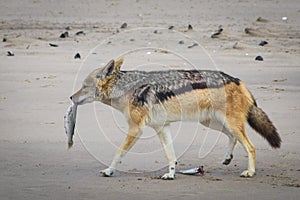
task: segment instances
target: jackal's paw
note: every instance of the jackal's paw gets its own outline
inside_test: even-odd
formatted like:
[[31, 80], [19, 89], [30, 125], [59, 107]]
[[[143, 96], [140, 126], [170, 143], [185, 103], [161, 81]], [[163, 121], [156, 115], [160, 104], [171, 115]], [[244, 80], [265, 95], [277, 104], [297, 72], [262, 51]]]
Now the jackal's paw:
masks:
[[109, 168], [102, 170], [99, 172], [105, 177], [109, 177], [113, 175], [114, 171], [113, 169]]
[[231, 153], [230, 158], [225, 158], [225, 159], [222, 164], [225, 165], [231, 164], [230, 163], [233, 157], [233, 156]]
[[255, 172], [253, 171], [246, 170], [244, 171], [240, 174], [240, 178], [241, 177], [249, 178], [254, 176], [255, 174]]
[[175, 174], [167, 173], [165, 174], [161, 177], [161, 179], [166, 180], [174, 180], [175, 176]]

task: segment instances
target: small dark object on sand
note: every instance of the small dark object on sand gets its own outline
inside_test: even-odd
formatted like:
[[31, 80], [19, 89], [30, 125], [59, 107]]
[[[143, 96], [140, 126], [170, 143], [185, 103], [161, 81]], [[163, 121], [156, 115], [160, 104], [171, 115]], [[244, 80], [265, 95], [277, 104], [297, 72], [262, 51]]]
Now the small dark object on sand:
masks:
[[268, 20], [261, 17], [258, 17], [256, 21], [259, 22], [268, 22]]
[[171, 30], [175, 27], [172, 25], [167, 28], [170, 30]]
[[10, 51], [7, 51], [7, 56], [14, 56], [14, 53]]
[[217, 38], [218, 36], [219, 35], [220, 35], [223, 30], [222, 26], [220, 25], [218, 30], [210, 36], [212, 37], [210, 38]]
[[244, 31], [246, 34], [254, 34], [254, 29], [250, 28], [245, 28]]
[[81, 59], [81, 57], [79, 53], [76, 53], [74, 57], [74, 59]]
[[201, 166], [199, 167], [186, 170], [181, 170], [177, 173], [179, 173], [187, 175], [194, 175], [199, 174], [203, 176], [204, 174], [203, 166]]
[[177, 43], [182, 44], [184, 44], [184, 42], [185, 41], [181, 40]]
[[156, 34], [158, 33], [158, 30], [154, 30], [153, 33]]
[[246, 34], [249, 34], [251, 30], [250, 28], [245, 28], [244, 31]]
[[268, 42], [263, 40], [264, 41], [262, 41], [258, 44], [261, 46], [266, 46], [264, 45], [268, 44]]
[[127, 23], [126, 22], [122, 24], [120, 28], [122, 29], [127, 28]]
[[71, 30], [71, 28], [72, 27], [69, 26], [65, 27], [65, 30]]
[[236, 42], [233, 44], [233, 48], [235, 49], [239, 48], [236, 46], [238, 46], [238, 42]]
[[258, 56], [254, 59], [257, 61], [263, 61], [263, 57], [262, 56]]
[[76, 35], [85, 35], [84, 31], [80, 31], [76, 32], [75, 36]]
[[58, 44], [50, 43], [48, 44], [52, 47], [58, 47]]
[[192, 48], [199, 45], [198, 43], [193, 43], [192, 45], [188, 46], [188, 48]]
[[5, 38], [3, 38], [2, 42], [6, 42], [8, 40]]
[[60, 38], [65, 38], [69, 36], [69, 33], [67, 31], [63, 33], [60, 35]]
[[193, 30], [193, 28], [191, 24], [188, 25], [188, 30]]

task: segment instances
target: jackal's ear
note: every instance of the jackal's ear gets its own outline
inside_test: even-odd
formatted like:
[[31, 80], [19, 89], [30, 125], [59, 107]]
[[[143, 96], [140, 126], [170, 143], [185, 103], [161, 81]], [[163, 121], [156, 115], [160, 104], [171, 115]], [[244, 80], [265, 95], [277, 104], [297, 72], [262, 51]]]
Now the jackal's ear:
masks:
[[114, 60], [110, 60], [106, 66], [104, 68], [103, 72], [106, 77], [111, 75], [112, 74], [114, 70], [115, 62]]
[[115, 64], [114, 69], [115, 67], [115, 71], [119, 71], [122, 64], [123, 64], [124, 58], [125, 57], [122, 57], [116, 61]]

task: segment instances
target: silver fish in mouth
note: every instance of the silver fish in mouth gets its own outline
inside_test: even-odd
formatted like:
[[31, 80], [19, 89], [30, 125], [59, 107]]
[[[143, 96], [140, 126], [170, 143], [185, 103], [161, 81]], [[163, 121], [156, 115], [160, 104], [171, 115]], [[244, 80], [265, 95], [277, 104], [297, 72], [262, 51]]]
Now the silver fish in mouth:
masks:
[[77, 104], [74, 104], [72, 101], [72, 105], [68, 107], [68, 108], [64, 117], [64, 125], [65, 131], [67, 135], [68, 139], [68, 148], [71, 148], [73, 144], [73, 138], [74, 132], [76, 121], [77, 108]]

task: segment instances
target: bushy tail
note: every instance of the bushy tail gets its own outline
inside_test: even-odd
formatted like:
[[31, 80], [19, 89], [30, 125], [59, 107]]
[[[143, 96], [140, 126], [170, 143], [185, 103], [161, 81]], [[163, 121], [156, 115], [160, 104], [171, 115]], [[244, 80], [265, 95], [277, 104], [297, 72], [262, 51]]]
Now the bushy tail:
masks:
[[273, 148], [280, 148], [281, 144], [281, 139], [275, 127], [270, 120], [265, 112], [260, 108], [259, 108], [254, 104], [249, 110], [247, 120], [250, 126], [263, 137], [266, 139]]

